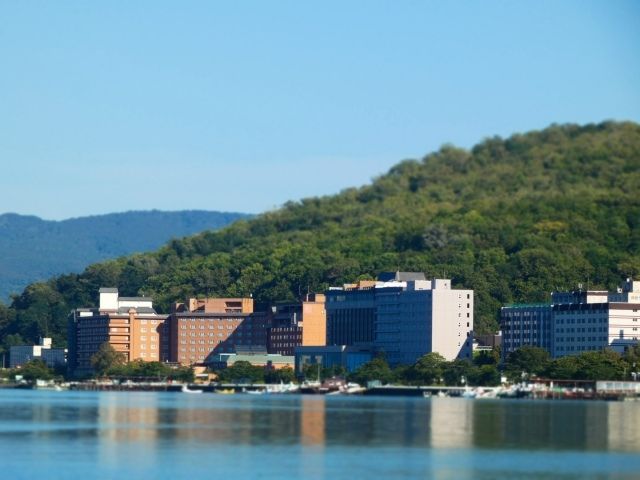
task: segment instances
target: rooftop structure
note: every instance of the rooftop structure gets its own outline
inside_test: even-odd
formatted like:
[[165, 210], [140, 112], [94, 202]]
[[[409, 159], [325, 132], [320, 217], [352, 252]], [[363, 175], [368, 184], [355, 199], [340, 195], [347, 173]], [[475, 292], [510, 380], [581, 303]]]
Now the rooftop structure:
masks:
[[276, 369], [288, 367], [293, 369], [295, 362], [293, 356], [285, 356], [277, 354], [261, 354], [222, 353], [209, 356], [205, 363], [213, 369], [218, 369], [227, 368], [240, 361], [244, 361], [248, 362], [253, 366], [257, 366]]

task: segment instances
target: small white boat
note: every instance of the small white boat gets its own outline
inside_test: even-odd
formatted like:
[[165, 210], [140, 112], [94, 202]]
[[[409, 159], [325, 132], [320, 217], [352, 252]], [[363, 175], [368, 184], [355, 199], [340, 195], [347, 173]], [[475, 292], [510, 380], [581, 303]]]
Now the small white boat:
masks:
[[183, 384], [181, 390], [182, 393], [198, 394], [202, 394], [204, 392], [201, 390], [190, 390], [187, 384]]
[[262, 389], [258, 389], [256, 390], [246, 390], [242, 393], [244, 393], [252, 395], [263, 395], [269, 393], [267, 390]]

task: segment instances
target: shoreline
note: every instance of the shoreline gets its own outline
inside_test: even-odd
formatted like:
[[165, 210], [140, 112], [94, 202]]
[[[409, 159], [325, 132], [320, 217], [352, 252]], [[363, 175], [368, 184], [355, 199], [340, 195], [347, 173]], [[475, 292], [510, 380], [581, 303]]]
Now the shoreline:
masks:
[[298, 388], [278, 391], [272, 388], [276, 385], [256, 384], [190, 384], [162, 382], [137, 383], [129, 382], [115, 383], [103, 382], [67, 382], [69, 383], [40, 385], [32, 384], [0, 384], [0, 389], [55, 391], [127, 392], [156, 392], [222, 394], [296, 395], [361, 396], [432, 398], [462, 398], [474, 400], [555, 400], [612, 401], [640, 401], [640, 395], [636, 393], [613, 391], [587, 391], [579, 389], [537, 389], [529, 387], [519, 387], [507, 389], [500, 387], [465, 387], [388, 385], [362, 389], [356, 392], [326, 391], [311, 391]]

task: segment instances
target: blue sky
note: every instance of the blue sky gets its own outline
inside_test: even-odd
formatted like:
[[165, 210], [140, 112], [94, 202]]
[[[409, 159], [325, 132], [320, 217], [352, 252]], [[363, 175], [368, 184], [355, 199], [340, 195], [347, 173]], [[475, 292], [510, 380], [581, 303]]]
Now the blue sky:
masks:
[[467, 148], [489, 136], [504, 135], [566, 122], [587, 123], [608, 119], [640, 121], [640, 1], [506, 1], [216, 2], [206, 1], [21, 2], [0, 0], [0, 212], [16, 212], [54, 219], [135, 209], [200, 209], [257, 212], [275, 208], [288, 200], [334, 193], [346, 187], [364, 184], [404, 158], [418, 158], [448, 142]]

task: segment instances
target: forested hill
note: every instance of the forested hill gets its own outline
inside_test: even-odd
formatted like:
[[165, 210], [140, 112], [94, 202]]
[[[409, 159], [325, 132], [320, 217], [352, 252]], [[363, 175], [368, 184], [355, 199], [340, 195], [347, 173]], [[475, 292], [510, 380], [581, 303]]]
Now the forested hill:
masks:
[[64, 273], [80, 272], [92, 263], [133, 253], [155, 250], [172, 238], [188, 236], [205, 230], [221, 228], [246, 215], [235, 213], [208, 211], [182, 211], [174, 212], [152, 211], [132, 211], [128, 212], [77, 218], [61, 221], [47, 221], [34, 216], [7, 214], [0, 215], [0, 299], [7, 299], [10, 293], [19, 293], [30, 283]]
[[566, 125], [506, 138], [490, 138], [468, 151], [448, 145], [420, 160], [405, 160], [367, 186], [347, 190], [337, 195], [292, 202], [279, 209], [215, 232], [208, 232], [170, 243], [156, 252], [93, 265], [80, 275], [67, 275], [28, 287], [4, 314], [9, 324], [3, 331], [33, 338], [44, 329], [63, 333], [65, 318], [71, 307], [95, 303], [99, 286], [118, 286], [123, 294], [151, 294], [161, 309], [189, 295], [252, 295], [259, 301], [293, 299], [310, 290], [315, 291], [387, 270], [423, 271], [431, 276], [451, 276], [454, 285], [476, 290], [476, 331], [495, 330], [499, 306], [506, 303], [545, 300], [553, 288], [574, 288], [581, 282], [593, 288], [614, 288], [624, 277], [640, 274], [640, 125], [608, 122], [596, 125]]

